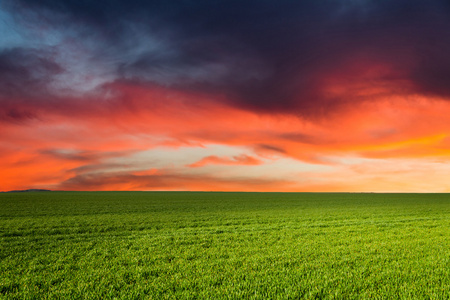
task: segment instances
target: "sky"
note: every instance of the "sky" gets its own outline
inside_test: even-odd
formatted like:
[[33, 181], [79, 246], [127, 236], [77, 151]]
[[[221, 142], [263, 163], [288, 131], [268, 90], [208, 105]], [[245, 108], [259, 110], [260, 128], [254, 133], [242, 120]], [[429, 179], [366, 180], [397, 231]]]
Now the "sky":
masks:
[[35, 188], [58, 190], [138, 190], [328, 192], [450, 192], [450, 4], [443, 0], [325, 0], [321, 1], [265, 0], [178, 0], [168, 1], [120, 0], [102, 1], [80, 0], [1, 0], [0, 6], [0, 191]]

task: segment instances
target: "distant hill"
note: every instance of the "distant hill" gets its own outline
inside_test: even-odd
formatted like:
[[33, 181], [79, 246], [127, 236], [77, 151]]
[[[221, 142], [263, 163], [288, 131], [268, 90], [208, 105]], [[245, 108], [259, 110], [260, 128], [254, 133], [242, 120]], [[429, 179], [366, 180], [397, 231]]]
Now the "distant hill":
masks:
[[42, 189], [29, 189], [25, 190], [17, 190], [7, 191], [7, 193], [23, 192], [49, 192], [52, 190]]

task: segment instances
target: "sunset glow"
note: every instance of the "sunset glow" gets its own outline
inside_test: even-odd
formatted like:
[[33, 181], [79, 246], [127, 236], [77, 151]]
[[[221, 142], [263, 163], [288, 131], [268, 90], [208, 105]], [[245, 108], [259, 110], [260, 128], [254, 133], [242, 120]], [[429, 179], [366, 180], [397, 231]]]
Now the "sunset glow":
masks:
[[450, 184], [446, 178], [450, 172], [450, 8], [445, 1], [265, 1], [186, 2], [180, 1], [117, 1], [103, 7], [100, 2], [11, 0], [0, 3], [0, 30], [5, 33], [0, 44], [0, 191], [34, 188], [61, 190], [151, 190], [385, 192], [450, 192]]

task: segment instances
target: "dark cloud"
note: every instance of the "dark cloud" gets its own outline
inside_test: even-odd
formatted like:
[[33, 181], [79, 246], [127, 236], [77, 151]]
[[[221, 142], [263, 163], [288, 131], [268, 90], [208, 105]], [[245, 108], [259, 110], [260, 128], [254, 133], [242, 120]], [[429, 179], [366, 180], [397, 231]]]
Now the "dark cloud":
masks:
[[62, 190], [118, 190], [126, 184], [128, 190], [167, 190], [174, 189], [181, 190], [185, 189], [194, 190], [250, 190], [259, 191], [262, 189], [274, 189], [294, 184], [290, 181], [259, 178], [225, 178], [201, 174], [186, 174], [162, 170], [158, 170], [155, 174], [145, 175], [128, 172], [90, 173], [77, 175], [59, 184], [55, 189]]
[[0, 96], [9, 98], [38, 97], [45, 93], [48, 85], [52, 80], [52, 78], [62, 71], [61, 67], [52, 60], [52, 53], [48, 51], [32, 49], [16, 48], [3, 50], [0, 54]]
[[3, 104], [1, 108], [0, 109], [0, 122], [14, 124], [21, 124], [30, 120], [38, 119], [37, 113], [28, 108], [21, 108], [11, 104], [1, 103], [4, 102], [0, 100], [0, 105]]
[[258, 144], [254, 146], [257, 151], [259, 150], [273, 152], [284, 154], [286, 154], [286, 150], [283, 148], [279, 146], [267, 144]]
[[[49, 96], [48, 86], [54, 76], [61, 72], [60, 66], [51, 60], [51, 52], [33, 49], [13, 48], [4, 50], [0, 52], [0, 122], [15, 123], [19, 123], [38, 118], [36, 104]], [[30, 105], [30, 102], [35, 104]]]
[[[391, 1], [289, 1], [141, 1], [33, 0], [7, 1], [6, 6], [25, 22], [38, 22], [58, 29], [63, 34], [74, 37], [92, 52], [92, 56], [107, 65], [117, 81], [131, 81], [143, 84], [155, 84], [176, 89], [223, 95], [233, 105], [252, 110], [309, 115], [321, 115], [369, 98], [360, 96], [359, 90], [368, 86], [388, 87], [392, 93], [418, 93], [450, 98], [450, 37], [450, 5], [444, 0], [420, 1], [395, 0]], [[328, 93], [330, 82], [349, 88], [346, 94]], [[25, 73], [29, 81], [37, 77], [15, 65], [4, 69], [12, 68], [11, 74]], [[39, 60], [40, 73], [53, 72], [57, 68]], [[384, 72], [370, 72], [378, 66], [388, 66]], [[358, 83], [357, 91], [350, 88]]]

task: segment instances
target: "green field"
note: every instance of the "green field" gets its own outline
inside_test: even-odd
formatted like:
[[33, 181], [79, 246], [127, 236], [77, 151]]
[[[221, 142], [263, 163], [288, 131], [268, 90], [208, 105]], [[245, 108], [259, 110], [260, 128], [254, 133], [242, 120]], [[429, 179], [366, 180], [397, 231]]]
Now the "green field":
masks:
[[38, 192], [34, 193], [0, 193], [0, 299], [254, 299], [450, 299], [450, 194], [269, 193], [137, 192]]

